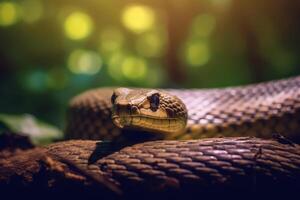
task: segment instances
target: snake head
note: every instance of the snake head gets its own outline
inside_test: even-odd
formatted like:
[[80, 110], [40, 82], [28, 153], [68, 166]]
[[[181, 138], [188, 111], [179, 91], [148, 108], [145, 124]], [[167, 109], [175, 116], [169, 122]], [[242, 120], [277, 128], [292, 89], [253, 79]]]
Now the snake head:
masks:
[[187, 121], [187, 110], [183, 102], [177, 97], [161, 90], [151, 89], [138, 89], [118, 88], [114, 90], [114, 91], [111, 97], [111, 102], [113, 106], [112, 113], [112, 118], [113, 122], [117, 127], [122, 128], [141, 130], [162, 133], [177, 133], [183, 131], [186, 125]]

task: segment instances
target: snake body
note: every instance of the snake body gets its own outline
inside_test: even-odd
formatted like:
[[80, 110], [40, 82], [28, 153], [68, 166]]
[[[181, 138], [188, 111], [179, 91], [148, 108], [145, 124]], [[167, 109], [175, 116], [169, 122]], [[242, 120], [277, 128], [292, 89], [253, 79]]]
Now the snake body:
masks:
[[[168, 139], [196, 139], [209, 137], [226, 136], [254, 136], [264, 138], [268, 138], [272, 137], [272, 133], [277, 132], [294, 141], [299, 141], [300, 99], [300, 77], [297, 77], [288, 79], [239, 87], [234, 87], [222, 89], [217, 89], [167, 90], [163, 90], [180, 98], [186, 106], [188, 113], [188, 119], [185, 131], [174, 134], [164, 135]], [[119, 137], [124, 137], [122, 130], [115, 126], [110, 118], [112, 109], [111, 98], [113, 92], [113, 88], [102, 88], [100, 89], [94, 89], [83, 93], [73, 99], [70, 105], [70, 110], [67, 131], [68, 138], [74, 138], [114, 140]]]
[[[65, 187], [63, 183], [67, 180], [76, 180], [83, 185], [92, 185], [99, 189], [101, 195], [112, 193], [131, 198], [165, 198], [186, 197], [195, 198], [205, 194], [233, 193], [256, 192], [260, 193], [273, 192], [292, 192], [296, 194], [300, 188], [300, 146], [296, 144], [299, 140], [300, 100], [300, 77], [288, 79], [246, 86], [220, 89], [169, 90], [161, 90], [178, 97], [185, 105], [188, 112], [187, 125], [184, 131], [168, 134], [159, 134], [159, 139], [169, 139], [167, 140], [151, 141], [130, 146], [114, 152], [109, 143], [96, 141], [95, 139], [126, 141], [133, 138], [142, 137], [141, 141], [157, 138], [155, 133], [148, 134], [140, 130], [131, 131], [121, 129], [114, 124], [111, 119], [113, 105], [111, 99], [113, 88], [92, 89], [74, 98], [70, 105], [67, 130], [67, 139], [93, 139], [95, 140], [74, 140], [56, 143], [42, 148], [37, 148], [22, 152], [8, 158], [0, 160], [0, 186], [11, 187], [17, 185], [24, 185], [28, 187], [41, 188], [37, 178], [39, 174], [47, 174], [42, 185], [51, 183], [53, 187]], [[274, 133], [278, 133], [276, 139], [270, 139]]]
[[[37, 148], [14, 155], [8, 159], [0, 160], [0, 194], [9, 193], [10, 198], [20, 194], [19, 189], [31, 192], [29, 196], [33, 194], [39, 194], [45, 197], [57, 194], [53, 197], [82, 198], [95, 197], [109, 199], [171, 199], [199, 199], [199, 197], [213, 199], [221, 197], [235, 197], [246, 199], [254, 194], [262, 194], [271, 197], [278, 195], [297, 195], [300, 188], [300, 146], [279, 143], [278, 141], [246, 137], [230, 137], [228, 138], [214, 138], [195, 140], [186, 140], [152, 141], [128, 147], [105, 157], [102, 156], [107, 150], [106, 145], [98, 141], [88, 140], [71, 140], [50, 145], [45, 148]], [[87, 186], [89, 190], [83, 194]]]

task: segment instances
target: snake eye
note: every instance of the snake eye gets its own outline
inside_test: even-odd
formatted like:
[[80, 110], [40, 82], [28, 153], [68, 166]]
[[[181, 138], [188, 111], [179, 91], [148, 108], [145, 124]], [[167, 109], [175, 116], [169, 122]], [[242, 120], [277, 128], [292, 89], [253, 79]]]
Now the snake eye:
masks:
[[158, 93], [154, 93], [156, 94], [152, 94], [149, 98], [150, 104], [150, 109], [154, 112], [159, 108], [160, 98], [159, 99], [159, 95]]
[[117, 96], [114, 92], [111, 97], [111, 103], [114, 104], [117, 97]]

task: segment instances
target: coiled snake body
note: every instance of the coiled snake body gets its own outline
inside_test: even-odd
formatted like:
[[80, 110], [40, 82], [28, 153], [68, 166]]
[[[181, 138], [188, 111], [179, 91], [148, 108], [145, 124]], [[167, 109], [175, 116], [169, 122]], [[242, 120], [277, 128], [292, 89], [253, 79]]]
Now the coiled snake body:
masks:
[[[4, 167], [0, 167], [0, 183], [9, 182], [16, 173], [23, 178], [22, 181], [30, 185], [34, 181], [34, 177], [40, 170], [40, 160], [53, 171], [55, 169], [71, 179], [78, 177], [86, 183], [90, 179], [111, 191], [132, 197], [150, 197], [154, 196], [175, 197], [198, 194], [214, 191], [260, 191], [297, 191], [300, 187], [300, 146], [296, 143], [300, 141], [300, 77], [288, 79], [240, 87], [220, 89], [194, 90], [141, 90], [119, 89], [115, 90], [108, 88], [90, 90], [74, 98], [71, 103], [66, 133], [68, 139], [97, 139], [119, 141], [115, 144], [127, 143], [126, 145], [147, 140], [168, 139], [137, 144], [120, 150], [112, 148], [109, 143], [86, 140], [74, 140], [53, 144], [45, 148], [30, 150], [24, 154], [19, 155], [0, 161]], [[133, 130], [123, 129], [133, 126]], [[276, 139], [269, 139], [275, 135]], [[27, 166], [22, 169], [18, 166]], [[130, 142], [133, 138], [137, 141]], [[116, 152], [107, 153], [111, 150]]]
[[[186, 130], [173, 134], [165, 134], [162, 136], [171, 139], [195, 139], [220, 136], [224, 137], [229, 136], [254, 136], [264, 138], [271, 138], [273, 133], [277, 132], [294, 141], [299, 140], [300, 98], [300, 77], [290, 79], [239, 87], [221, 89], [193, 90], [166, 90], [162, 91], [176, 96], [183, 101], [188, 111], [188, 116]], [[71, 103], [67, 133], [69, 138], [100, 139], [112, 140], [122, 136], [122, 131], [113, 124], [111, 118], [111, 108], [112, 110], [111, 97], [113, 93], [113, 88], [103, 88], [88, 91], [74, 98]], [[172, 110], [176, 113], [184, 109], [179, 106], [177, 102], [167, 101], [167, 109]], [[134, 96], [136, 98], [147, 98], [145, 92]], [[131, 99], [127, 99], [124, 106], [128, 106]]]

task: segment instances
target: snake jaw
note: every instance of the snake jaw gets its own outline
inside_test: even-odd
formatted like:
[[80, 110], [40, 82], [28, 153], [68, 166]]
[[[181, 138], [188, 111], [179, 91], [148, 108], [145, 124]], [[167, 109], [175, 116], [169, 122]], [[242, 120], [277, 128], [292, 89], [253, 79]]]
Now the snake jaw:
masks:
[[116, 116], [113, 116], [112, 119], [113, 122], [117, 127], [122, 129], [123, 127], [124, 129], [124, 126], [121, 122], [121, 121], [120, 117]]
[[132, 124], [132, 117], [115, 115], [112, 118], [113, 123], [117, 126], [117, 127], [122, 129], [126, 127], [130, 127]]
[[184, 131], [186, 126], [186, 121], [182, 120], [183, 119], [169, 118], [155, 118], [150, 116], [136, 115], [113, 115], [112, 120], [113, 122], [118, 128], [123, 129], [140, 130], [153, 132], [158, 133], [170, 134], [179, 133]]

